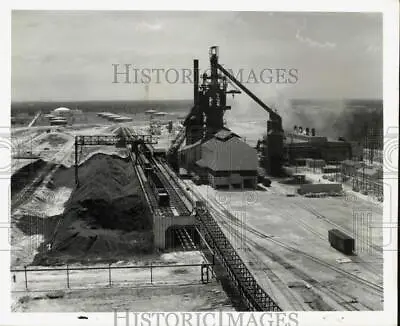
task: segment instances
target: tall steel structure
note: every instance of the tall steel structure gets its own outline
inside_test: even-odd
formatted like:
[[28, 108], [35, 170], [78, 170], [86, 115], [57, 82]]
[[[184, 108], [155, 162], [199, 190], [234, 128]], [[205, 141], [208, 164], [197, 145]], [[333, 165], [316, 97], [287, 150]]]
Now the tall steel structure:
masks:
[[224, 127], [224, 123], [223, 118], [225, 111], [231, 109], [226, 100], [228, 94], [241, 93], [237, 90], [227, 90], [228, 79], [270, 114], [269, 115], [270, 119], [267, 124], [267, 137], [264, 142], [266, 169], [269, 174], [274, 175], [280, 175], [283, 159], [283, 134], [282, 121], [280, 115], [269, 107], [263, 102], [223, 67], [218, 63], [219, 55], [218, 46], [212, 46], [209, 51], [210, 67], [210, 74], [205, 73], [201, 76], [202, 81], [201, 85], [199, 78], [198, 60], [194, 59], [194, 102], [191, 110], [184, 121], [185, 133], [185, 137], [179, 134], [168, 151], [168, 155], [173, 166], [177, 168], [177, 151], [183, 142], [184, 138], [186, 138], [186, 145], [190, 145], [200, 141], [207, 140]]

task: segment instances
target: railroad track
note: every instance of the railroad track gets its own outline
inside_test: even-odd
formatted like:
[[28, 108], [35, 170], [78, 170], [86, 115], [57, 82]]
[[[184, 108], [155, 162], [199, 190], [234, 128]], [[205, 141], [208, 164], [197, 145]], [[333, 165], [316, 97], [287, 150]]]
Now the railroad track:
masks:
[[[383, 293], [383, 287], [337, 267], [320, 259], [282, 242], [262, 233], [246, 224], [245, 226], [239, 219], [224, 208], [221, 204], [216, 201], [216, 203], [221, 209], [221, 213], [212, 208], [215, 215], [220, 215], [219, 222], [223, 225], [227, 223], [226, 218], [237, 227], [248, 231], [259, 238], [266, 239], [296, 254], [298, 254], [338, 273], [357, 284], [362, 284], [375, 294], [382, 295]], [[348, 310], [360, 310], [364, 307], [373, 311], [373, 309], [364, 304], [357, 302], [347, 294], [340, 293], [339, 291], [332, 289], [328, 289], [316, 280], [309, 277], [310, 276], [288, 262], [282, 260], [282, 258], [269, 250], [261, 246], [253, 240], [247, 237], [249, 243], [260, 251], [281, 264], [300, 278], [306, 281], [319, 291], [330, 298], [338, 304]], [[231, 228], [227, 231], [234, 232], [237, 236], [238, 231]], [[198, 198], [203, 199], [201, 193]], [[350, 298], [350, 301], [346, 298], [344, 296]]]
[[[154, 158], [147, 158], [152, 165], [159, 173], [160, 178], [163, 185], [165, 189], [168, 193], [170, 198], [170, 203], [169, 208], [173, 213], [174, 209], [178, 215], [190, 215], [190, 211], [184, 201], [185, 195], [180, 188], [173, 176], [167, 170], [164, 165], [165, 163], [158, 160]], [[134, 136], [134, 132], [130, 129], [126, 127], [121, 127], [123, 133], [125, 137], [130, 137]], [[170, 213], [168, 209], [169, 215]]]
[[44, 180], [50, 173], [55, 172], [57, 166], [55, 164], [54, 166], [50, 165], [46, 165], [36, 178], [30, 183], [24, 187], [21, 191], [14, 196], [11, 201], [11, 211], [12, 213], [20, 206], [30, 198], [36, 190], [42, 183]]
[[296, 248], [286, 244], [269, 236], [266, 235], [251, 227], [245, 226], [248, 231], [262, 239], [266, 239], [292, 252], [297, 254], [301, 254], [302, 256], [307, 258], [336, 272], [356, 282], [364, 285], [371, 289], [376, 293], [383, 294], [383, 287], [358, 276], [354, 275], [353, 273], [349, 272], [337, 267], [330, 263], [328, 263], [316, 257], [306, 253]]
[[339, 268], [334, 265], [307, 253], [302, 251], [279, 240], [273, 238], [273, 236], [267, 235], [246, 224], [244, 224], [235, 216], [224, 207], [217, 201], [214, 203], [220, 207], [222, 213], [229, 218], [230, 222], [234, 223], [238, 227], [243, 228], [260, 238], [265, 239], [278, 245], [294, 253], [299, 254], [313, 261], [331, 269], [355, 281], [367, 286], [372, 289], [379, 294], [383, 294], [383, 287], [351, 273]]
[[175, 234], [179, 241], [184, 251], [185, 251], [197, 250], [197, 247], [186, 228], [182, 227], [184, 228], [179, 228], [174, 230]]
[[[265, 273], [269, 282], [274, 284], [275, 286], [292, 306], [290, 310], [306, 310], [309, 306], [303, 301], [298, 299], [298, 298], [288, 287], [286, 283], [282, 281], [282, 279], [273, 272], [265, 262], [261, 261], [259, 256], [254, 252], [257, 251], [266, 254], [266, 250], [253, 240], [249, 239], [247, 240], [247, 244], [254, 248], [252, 250], [248, 247], [247, 255], [253, 257], [252, 264], [255, 262], [261, 267], [261, 271]], [[334, 302], [343, 302], [343, 305], [349, 310], [359, 310], [348, 304], [343, 297], [339, 297], [336, 293], [333, 294], [317, 281], [312, 279], [304, 273], [301, 275], [297, 275], [300, 273], [295, 273], [296, 276], [304, 281], [305, 280], [313, 284], [313, 289], [317, 288], [318, 292], [322, 292], [331, 298], [335, 298]], [[269, 251], [267, 255], [282, 266], [289, 270], [293, 273], [293, 265], [289, 264], [277, 255]], [[218, 222], [221, 224], [226, 225], [226, 216], [224, 213], [218, 212], [215, 208], [211, 207], [209, 208], [213, 213], [214, 218], [217, 217]], [[242, 237], [237, 228], [229, 228], [228, 232], [237, 236]], [[271, 284], [268, 289], [273, 294], [274, 292]], [[240, 224], [235, 224], [243, 229], [243, 224], [239, 221]], [[279, 301], [275, 293], [274, 300]]]
[[[273, 287], [275, 287], [287, 300], [291, 305], [291, 310], [305, 310], [305, 306], [303, 301], [299, 300], [287, 286], [277, 274], [273, 272], [265, 262], [261, 261], [254, 251], [250, 249], [248, 245], [254, 246], [255, 242], [251, 240], [247, 240], [246, 248], [241, 248], [245, 250], [248, 256], [252, 257], [251, 262], [254, 267], [255, 261], [259, 265], [262, 272], [267, 276], [266, 280], [267, 280], [269, 284], [267, 289], [270, 296], [271, 295], [276, 302], [280, 302], [275, 292]], [[220, 225], [231, 235], [236, 236], [240, 242], [243, 236], [237, 229], [231, 228], [227, 229], [226, 224], [224, 220], [225, 216], [213, 208], [209, 208], [212, 213], [214, 218], [218, 216], [217, 220]]]
[[[49, 163], [41, 170], [39, 174], [31, 183], [27, 185], [17, 194], [12, 198], [11, 203], [11, 212], [13, 213], [16, 209], [30, 198], [36, 190], [43, 182], [48, 176], [54, 174], [59, 168], [64, 161], [71, 155], [73, 147], [73, 143], [70, 144], [66, 143], [66, 145], [57, 152], [54, 156], [49, 159]], [[60, 158], [58, 163], [54, 163], [51, 166], [51, 161], [56, 161], [59, 153], [65, 150], [65, 152]], [[39, 134], [36, 138], [43, 135]]]
[[[269, 284], [267, 289], [270, 296], [272, 296], [275, 301], [279, 301], [273, 287], [281, 293], [286, 299], [290, 304], [290, 310], [306, 310], [307, 306], [295, 295], [293, 293], [276, 273], [273, 272], [265, 262], [260, 261], [258, 256], [254, 252], [248, 248], [248, 244], [246, 244], [247, 248], [242, 247], [241, 249], [245, 250], [248, 256], [252, 256], [254, 258], [251, 263], [258, 262], [261, 267], [261, 271], [267, 276], [266, 279]], [[209, 206], [209, 210], [212, 212], [213, 218], [217, 220], [219, 225], [220, 225], [221, 229], [225, 229], [225, 234], [228, 238], [234, 235], [239, 241], [243, 241], [243, 235], [236, 229], [227, 227], [226, 217], [224, 213], [217, 210], [215, 207]], [[256, 244], [254, 241], [248, 240], [245, 242], [251, 243], [252, 245]], [[197, 194], [198, 199], [204, 199], [201, 194]], [[219, 207], [218, 202], [214, 199], [210, 199], [210, 201], [214, 201]]]
[[[314, 229], [313, 227], [304, 222], [301, 218], [297, 217], [296, 216], [295, 221], [296, 223], [302, 226], [302, 228], [306, 230], [315, 235], [326, 243], [328, 240], [327, 234], [323, 234]], [[356, 263], [363, 264], [363, 268], [375, 275], [378, 274], [382, 274], [383, 270], [383, 268], [379, 269], [377, 269], [370, 265], [369, 263], [358, 256], [350, 256], [349, 258], [352, 262]], [[295, 209], [299, 207], [305, 209], [310, 212], [306, 207], [298, 203], [296, 203], [296, 207], [293, 208]], [[292, 216], [287, 208], [284, 212], [287, 212], [287, 216]], [[326, 221], [326, 218], [317, 217], [322, 221]], [[315, 215], [312, 211], [311, 214], [312, 212], [315, 217]]]
[[[335, 266], [332, 264], [324, 261], [314, 256], [304, 252], [296, 248], [286, 244], [279, 240], [273, 238], [273, 237], [266, 235], [255, 229], [247, 225], [243, 226], [238, 224], [237, 226], [244, 227], [251, 233], [255, 235], [260, 238], [265, 239], [278, 245], [294, 253], [299, 254], [317, 263], [337, 272], [350, 279], [365, 285], [376, 292], [382, 294], [383, 292], [383, 287], [351, 273]], [[237, 218], [228, 212], [224, 212], [231, 215], [231, 220]]]
[[176, 179], [176, 176], [172, 175], [167, 166], [165, 165], [168, 164], [161, 159], [157, 160], [156, 159], [157, 165], [157, 166], [168, 184], [169, 188], [166, 188], [167, 190], [170, 189], [176, 194], [177, 198], [179, 198], [179, 202], [185, 214], [190, 214], [191, 210], [191, 204], [188, 198], [188, 196], [181, 187]]
[[[353, 297], [351, 297], [347, 294], [342, 293], [335, 289], [329, 288], [325, 285], [311, 277], [307, 274], [296, 267], [292, 264], [283, 259], [278, 255], [267, 249], [261, 246], [255, 241], [248, 238], [247, 242], [258, 251], [266, 255], [282, 266], [300, 279], [311, 285], [314, 290], [316, 290], [317, 294], [320, 293], [328, 297], [338, 305], [348, 310], [355, 311], [362, 310], [363, 307], [373, 311], [373, 309], [364, 304], [360, 303]], [[264, 262], [260, 261], [259, 256], [250, 251], [255, 260], [260, 264], [266, 266], [263, 270], [270, 279], [278, 283], [279, 290], [282, 291], [284, 296], [293, 304], [293, 298], [295, 301], [295, 305], [300, 306], [303, 310], [303, 302], [299, 301], [287, 287], [287, 286], [276, 274], [272, 272]], [[222, 215], [214, 209], [211, 209], [215, 215], [213, 216], [219, 215], [219, 222], [223, 222], [224, 215]], [[239, 230], [231, 228], [229, 232], [234, 233], [240, 237]], [[235, 225], [243, 229], [243, 224], [240, 223]], [[251, 232], [260, 237], [260, 232]]]
[[168, 177], [164, 167], [155, 159], [151, 159], [148, 161], [150, 161], [154, 169], [156, 169], [160, 172], [159, 175], [161, 181], [164, 186], [165, 190], [168, 192], [170, 199], [170, 207], [176, 209], [179, 215], [189, 215], [190, 213], [177, 190], [174, 186], [172, 180]]
[[[347, 234], [352, 234], [353, 232], [354, 231], [345, 228], [337, 224], [327, 217], [309, 206], [303, 203], [299, 203], [297, 200], [296, 204], [300, 207], [306, 210], [312, 214], [316, 217], [331, 225], [337, 229]], [[382, 248], [376, 245], [372, 245], [366, 241], [362, 239], [357, 239], [360, 241], [364, 244], [368, 246], [368, 248], [374, 250], [376, 255], [382, 253]]]

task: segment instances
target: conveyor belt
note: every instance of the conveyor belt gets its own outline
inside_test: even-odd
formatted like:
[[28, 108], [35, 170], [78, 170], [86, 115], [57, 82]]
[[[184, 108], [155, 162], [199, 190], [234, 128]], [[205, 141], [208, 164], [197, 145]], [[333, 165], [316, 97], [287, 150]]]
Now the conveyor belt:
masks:
[[[185, 203], [184, 199], [187, 195], [182, 192], [177, 183], [164, 166], [165, 163], [159, 161], [153, 158], [148, 159], [154, 170], [160, 171], [159, 176], [163, 185], [165, 189], [168, 193], [170, 198], [170, 203], [169, 207], [160, 207], [157, 202], [157, 200], [152, 188], [149, 185], [145, 176], [144, 175], [143, 166], [141, 166], [141, 173], [140, 177], [146, 180], [146, 182], [143, 182], [146, 193], [149, 194], [149, 198], [150, 204], [155, 212], [163, 216], [185, 216], [190, 215], [190, 209], [188, 206], [187, 202]], [[123, 128], [123, 134], [127, 137], [131, 137], [135, 134], [133, 131], [127, 128]]]
[[183, 200], [184, 195], [182, 194], [180, 189], [176, 186], [175, 181], [167, 172], [164, 166], [160, 162], [155, 159], [153, 159], [152, 163], [154, 168], [157, 168], [160, 173], [159, 175], [162, 182], [164, 186], [170, 197], [170, 206], [175, 208], [179, 215], [189, 215], [190, 213], [189, 209], [185, 204]]

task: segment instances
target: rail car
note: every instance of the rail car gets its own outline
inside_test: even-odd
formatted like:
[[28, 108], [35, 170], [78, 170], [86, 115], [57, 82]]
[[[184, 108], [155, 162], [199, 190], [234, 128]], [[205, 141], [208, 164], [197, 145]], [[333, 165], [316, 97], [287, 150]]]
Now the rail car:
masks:
[[332, 229], [328, 231], [328, 239], [330, 243], [331, 246], [337, 250], [347, 255], [352, 255], [355, 249], [355, 243], [354, 238], [351, 237], [347, 235], [339, 230], [335, 229]]
[[149, 177], [149, 173], [153, 170], [153, 168], [150, 162], [146, 157], [144, 154], [139, 154], [139, 160], [142, 167], [145, 173], [146, 177]]
[[157, 198], [158, 205], [162, 207], [169, 206], [170, 202], [170, 200], [169, 195], [164, 186], [157, 172], [152, 169], [148, 172], [148, 181], [155, 194]]
[[149, 146], [143, 145], [142, 148], [142, 152], [147, 159], [151, 159], [152, 155], [153, 157], [153, 152], [151, 148]]

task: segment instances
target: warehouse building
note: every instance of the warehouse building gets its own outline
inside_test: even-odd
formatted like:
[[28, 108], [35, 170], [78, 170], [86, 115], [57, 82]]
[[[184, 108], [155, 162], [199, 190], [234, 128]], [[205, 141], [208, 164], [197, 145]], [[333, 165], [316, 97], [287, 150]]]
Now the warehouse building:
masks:
[[352, 146], [349, 142], [340, 140], [329, 140], [325, 137], [292, 133], [288, 133], [286, 141], [285, 147], [285, 154], [287, 161], [291, 164], [295, 164], [297, 159], [306, 158], [321, 159], [327, 162], [338, 162], [352, 158]]
[[256, 150], [241, 140], [239, 136], [227, 129], [222, 129], [211, 138], [204, 142], [199, 141], [183, 148], [180, 152], [180, 156], [181, 164], [186, 167], [189, 171], [194, 171], [198, 174], [214, 188], [241, 189], [248, 188], [255, 189], [257, 184], [257, 174], [258, 160]]

